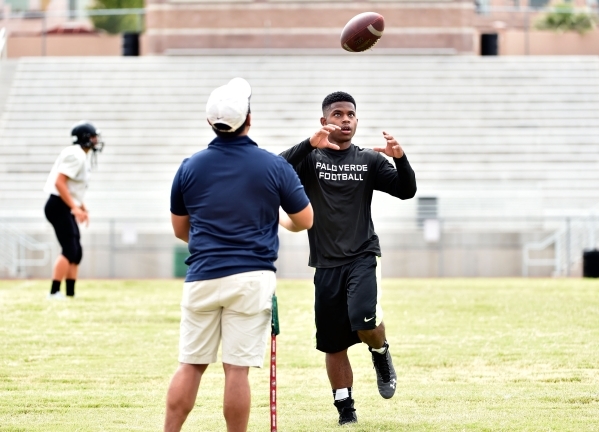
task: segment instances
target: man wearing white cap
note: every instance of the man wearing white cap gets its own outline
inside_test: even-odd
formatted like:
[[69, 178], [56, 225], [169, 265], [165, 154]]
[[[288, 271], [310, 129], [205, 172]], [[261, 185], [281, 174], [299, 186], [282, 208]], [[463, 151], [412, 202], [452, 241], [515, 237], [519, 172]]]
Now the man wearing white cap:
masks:
[[251, 123], [250, 105], [251, 89], [246, 80], [236, 78], [212, 92], [206, 106], [208, 122], [217, 136], [205, 149], [184, 160], [174, 178], [171, 194], [171, 215], [175, 236], [189, 244], [188, 269], [184, 285], [181, 307], [182, 312], [179, 349], [179, 366], [173, 377], [167, 394], [165, 431], [179, 431], [194, 405], [202, 375], [210, 363], [216, 363], [218, 348], [222, 338], [222, 360], [225, 376], [224, 404], [223, 410], [228, 432], [246, 431], [250, 412], [249, 367], [262, 367], [271, 319], [272, 296], [276, 286], [274, 262], [277, 258], [278, 240], [279, 206], [290, 216], [285, 227], [295, 232], [312, 227], [313, 214], [311, 205], [293, 168], [281, 157], [261, 149], [248, 136]]

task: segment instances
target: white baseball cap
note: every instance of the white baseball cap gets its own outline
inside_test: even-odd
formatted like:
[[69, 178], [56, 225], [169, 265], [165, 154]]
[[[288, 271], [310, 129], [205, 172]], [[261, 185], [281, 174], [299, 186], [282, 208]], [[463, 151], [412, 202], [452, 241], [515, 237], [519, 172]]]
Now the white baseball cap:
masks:
[[[210, 124], [218, 130], [224, 132], [233, 132], [243, 125], [249, 112], [251, 93], [251, 88], [248, 82], [244, 79], [239, 77], [233, 79], [226, 85], [219, 87], [212, 91], [208, 100], [206, 107], [207, 118]], [[216, 126], [221, 124], [230, 127], [224, 130]]]

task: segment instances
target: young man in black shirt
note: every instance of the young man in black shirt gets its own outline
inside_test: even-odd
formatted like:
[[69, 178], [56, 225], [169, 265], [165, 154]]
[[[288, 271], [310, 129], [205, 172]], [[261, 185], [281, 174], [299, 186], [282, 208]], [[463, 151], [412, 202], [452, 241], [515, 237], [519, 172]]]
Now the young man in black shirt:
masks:
[[[393, 136], [382, 132], [387, 146], [368, 149], [358, 147], [351, 143], [358, 124], [355, 99], [345, 92], [336, 92], [327, 96], [322, 103], [323, 116], [320, 120], [322, 128], [312, 136], [281, 154], [295, 169], [303, 184], [314, 209], [314, 225], [308, 232], [310, 251], [309, 265], [315, 268], [315, 312], [317, 349], [326, 353], [326, 366], [341, 424], [358, 422], [352, 396], [353, 374], [347, 353], [349, 347], [362, 341], [368, 345], [376, 373], [379, 392], [383, 398], [391, 398], [395, 392], [396, 376], [386, 338], [380, 299], [380, 247], [371, 216], [371, 203], [374, 190], [382, 191], [403, 200], [413, 198], [416, 192], [415, 175], [402, 148]], [[394, 166], [382, 154], [393, 158]]]

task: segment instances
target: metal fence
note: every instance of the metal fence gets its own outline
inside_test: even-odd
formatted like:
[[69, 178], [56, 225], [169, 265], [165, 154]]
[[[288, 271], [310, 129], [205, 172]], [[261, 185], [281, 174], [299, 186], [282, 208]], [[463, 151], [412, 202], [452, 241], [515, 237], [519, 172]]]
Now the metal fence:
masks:
[[[558, 218], [470, 218], [400, 219], [375, 219], [375, 227], [380, 240], [383, 253], [382, 266], [384, 277], [543, 277], [581, 277], [583, 251], [599, 248], [599, 214]], [[174, 238], [168, 219], [93, 219], [90, 228], [81, 228], [84, 257], [80, 269], [81, 278], [161, 278], [182, 277], [185, 272], [184, 260], [188, 254], [185, 244]], [[307, 265], [308, 251], [307, 235], [303, 233], [289, 233], [281, 229], [279, 258], [276, 264], [279, 276], [286, 278], [311, 278], [313, 273]], [[21, 220], [4, 220], [4, 226], [10, 225], [50, 250], [53, 258], [60, 252], [51, 227], [44, 219]], [[8, 272], [6, 266], [0, 269], [0, 277], [48, 277], [51, 271], [51, 259], [39, 267], [23, 268], [18, 275]], [[6, 242], [2, 238], [2, 249], [10, 248]], [[31, 259], [33, 252], [29, 251], [26, 258]]]
[[6, 273], [10, 277], [26, 277], [32, 268], [48, 266], [49, 262], [51, 247], [48, 243], [40, 242], [14, 226], [0, 221], [0, 266]]
[[[585, 217], [566, 218], [559, 229], [539, 242], [531, 242], [524, 245], [523, 254], [522, 275], [527, 277], [532, 267], [549, 267], [553, 268], [552, 274], [556, 276], [570, 276], [573, 270], [582, 260], [582, 252], [599, 248], [599, 216], [590, 215]], [[535, 253], [542, 254], [548, 250], [552, 251], [553, 256], [548, 258], [542, 257], [534, 257]]]

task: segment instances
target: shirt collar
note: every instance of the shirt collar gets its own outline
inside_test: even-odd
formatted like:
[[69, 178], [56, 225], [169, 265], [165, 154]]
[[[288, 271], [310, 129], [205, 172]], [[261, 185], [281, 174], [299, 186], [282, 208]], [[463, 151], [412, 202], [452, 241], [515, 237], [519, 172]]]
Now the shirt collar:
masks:
[[246, 135], [244, 136], [238, 136], [230, 138], [226, 138], [216, 137], [208, 144], [210, 145], [229, 145], [227, 146], [236, 145], [251, 145], [258, 146], [250, 137]]

